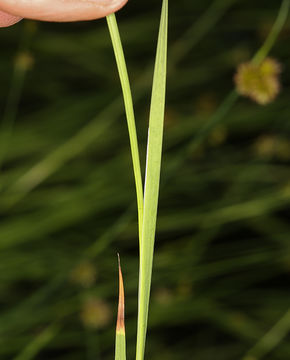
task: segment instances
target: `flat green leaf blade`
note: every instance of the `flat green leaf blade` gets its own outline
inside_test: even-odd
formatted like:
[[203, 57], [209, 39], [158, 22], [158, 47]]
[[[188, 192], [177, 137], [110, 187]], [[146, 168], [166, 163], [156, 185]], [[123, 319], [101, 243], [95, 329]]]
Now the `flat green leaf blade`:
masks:
[[162, 147], [165, 99], [166, 77], [167, 49], [168, 6], [168, 0], [164, 0], [163, 2], [158, 41], [153, 83], [150, 114], [149, 125], [147, 151], [147, 158], [144, 197], [144, 207], [141, 248], [140, 255], [139, 290], [138, 309], [137, 344], [136, 360], [143, 360], [144, 356], [148, 314], [150, 292], [154, 246], [159, 189]]
[[132, 96], [131, 91], [128, 73], [121, 40], [116, 19], [115, 14], [111, 14], [107, 16], [107, 22], [111, 38], [116, 60], [118, 70], [122, 89], [127, 120], [133, 166], [135, 181], [137, 198], [138, 214], [139, 241], [141, 241], [141, 237], [143, 218], [143, 187], [139, 154], [137, 134], [136, 131], [135, 119]]

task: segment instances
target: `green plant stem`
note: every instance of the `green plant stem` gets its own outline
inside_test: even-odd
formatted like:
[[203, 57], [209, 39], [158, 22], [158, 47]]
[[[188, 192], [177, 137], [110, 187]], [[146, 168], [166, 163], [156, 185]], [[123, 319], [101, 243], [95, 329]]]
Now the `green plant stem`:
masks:
[[[193, 140], [189, 143], [185, 150], [187, 154], [191, 154], [202, 142], [214, 127], [221, 122], [233, 107], [236, 103], [239, 98], [239, 94], [233, 89], [226, 97], [213, 115], [209, 119], [199, 130], [197, 134]], [[264, 60], [267, 57], [284, 26], [288, 16], [290, 0], [283, 0], [281, 5], [275, 22], [270, 33], [261, 47], [256, 53], [253, 57], [251, 61], [256, 64], [258, 64]], [[179, 157], [185, 159], [185, 156]]]
[[236, 102], [239, 97], [238, 93], [233, 89], [228, 95], [221, 104], [213, 115], [209, 119], [207, 123], [206, 123], [200, 128], [195, 137], [188, 145], [186, 149], [187, 154], [192, 154], [198, 147], [217, 124], [218, 124], [223, 120], [226, 115]]
[[116, 335], [115, 350], [115, 360], [126, 360], [126, 345], [125, 334], [121, 333], [117, 333]]
[[24, 349], [19, 355], [14, 358], [14, 360], [30, 360], [34, 359], [37, 354], [57, 335], [60, 330], [60, 326], [59, 325], [54, 323], [46, 328], [46, 329], [33, 339], [33, 341], [27, 345]]
[[265, 356], [272, 350], [285, 338], [288, 333], [290, 329], [290, 308], [286, 312], [274, 326], [261, 338], [247, 354], [242, 360], [260, 360]]
[[264, 60], [271, 50], [275, 43], [281, 31], [284, 26], [288, 16], [289, 8], [290, 4], [290, 0], [283, 0], [276, 20], [273, 26], [271, 31], [263, 45], [256, 54], [252, 60], [253, 63], [258, 65], [260, 63]]
[[159, 189], [162, 149], [163, 130], [165, 101], [166, 76], [167, 54], [167, 38], [168, 16], [168, 0], [163, 1], [157, 49], [154, 73], [149, 123], [147, 151], [147, 159], [145, 180], [144, 201], [144, 212], [142, 232], [142, 237], [139, 276], [138, 316], [137, 327], [137, 337], [136, 360], [144, 360], [149, 304], [152, 270], [156, 224]]
[[137, 198], [138, 216], [138, 223], [139, 235], [140, 249], [141, 247], [141, 240], [143, 217], [143, 187], [138, 146], [138, 142], [136, 130], [135, 120], [132, 97], [127, 69], [125, 59], [117, 23], [116, 18], [114, 14], [110, 14], [107, 18], [107, 22], [112, 42], [122, 88], [124, 101], [127, 120], [130, 141], [131, 151], [135, 181]]

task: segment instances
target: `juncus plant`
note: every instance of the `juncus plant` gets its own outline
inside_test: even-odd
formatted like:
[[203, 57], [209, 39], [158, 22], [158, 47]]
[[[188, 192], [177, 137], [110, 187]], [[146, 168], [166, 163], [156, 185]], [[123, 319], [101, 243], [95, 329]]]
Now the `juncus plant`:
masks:
[[[137, 196], [139, 231], [140, 258], [139, 269], [139, 289], [138, 306], [137, 339], [136, 360], [140, 360], [144, 359], [151, 281], [157, 211], [161, 163], [165, 97], [167, 52], [168, 0], [163, 1], [154, 73], [149, 121], [146, 169], [144, 187], [144, 196], [143, 193], [137, 139], [134, 116], [133, 104], [125, 61], [115, 16], [111, 15], [107, 17], [108, 24], [111, 36], [120, 77], [123, 93], [129, 131]], [[120, 314], [120, 306], [119, 311], [116, 338], [116, 347], [115, 360], [123, 360], [126, 358], [125, 349], [125, 332], [123, 318], [123, 313]], [[122, 295], [119, 300], [121, 304], [124, 302]], [[122, 285], [119, 292], [123, 294]], [[122, 278], [120, 276], [120, 284], [122, 284]]]
[[[116, 19], [113, 13], [121, 7], [127, 1], [50, 0], [0, 0], [0, 26], [6, 26], [11, 25], [24, 17], [42, 20], [56, 21], [87, 20], [107, 16], [107, 21], [113, 45], [123, 93], [128, 126], [136, 187], [138, 212], [140, 255], [140, 264], [138, 310], [137, 341], [136, 360], [144, 360], [153, 256], [161, 160], [163, 125], [165, 97], [165, 87], [166, 69], [168, 0], [163, 0], [163, 4], [154, 75], [149, 125], [146, 170], [143, 188], [133, 104], [128, 75]], [[264, 105], [274, 100], [280, 90], [279, 77], [282, 68], [278, 61], [268, 56], [287, 19], [290, 4], [290, 0], [282, 0], [280, 9], [274, 25], [264, 44], [254, 57], [246, 63], [240, 65], [235, 76], [236, 91], [231, 92], [212, 117], [200, 130], [188, 147], [189, 153], [208, 135], [210, 130], [219, 123], [237, 100], [239, 95], [246, 96]], [[280, 322], [247, 353], [245, 360], [258, 359], [271, 350], [286, 333], [285, 319], [289, 318], [288, 311]], [[115, 360], [126, 360], [124, 290], [123, 279], [119, 259], [119, 301], [116, 334], [116, 343]], [[37, 342], [46, 342], [57, 329], [52, 325]], [[280, 334], [275, 341], [268, 341], [278, 329]]]
[[[166, 80], [167, 46], [168, 0], [163, 0], [153, 81], [148, 134], [146, 170], [143, 189], [137, 137], [133, 104], [128, 75], [116, 19], [114, 13], [125, 4], [128, 0], [96, 0], [92, 1], [76, 0], [0, 0], [0, 27], [6, 27], [12, 25], [25, 18], [48, 21], [71, 21], [96, 19], [107, 16], [107, 21], [112, 41], [122, 88], [128, 127], [136, 188], [138, 215], [138, 225], [140, 253], [139, 276], [138, 316], [136, 350], [136, 360], [144, 360], [152, 270], [156, 224], [161, 164]], [[124, 297], [124, 288], [121, 267], [119, 258], [119, 300], [116, 337], [115, 360], [126, 360]]]

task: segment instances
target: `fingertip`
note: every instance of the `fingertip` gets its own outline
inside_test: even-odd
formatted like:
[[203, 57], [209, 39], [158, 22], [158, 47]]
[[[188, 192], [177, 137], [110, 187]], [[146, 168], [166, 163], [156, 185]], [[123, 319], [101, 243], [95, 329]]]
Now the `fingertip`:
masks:
[[[72, 21], [91, 20], [104, 17], [121, 9], [126, 4], [128, 0], [40, 0], [12, 0], [1, 0], [1, 9], [20, 17], [38, 20], [49, 21], [59, 21], [63, 22]], [[6, 19], [2, 21], [8, 23], [10, 19]]]
[[0, 27], [8, 27], [15, 24], [21, 20], [22, 18], [18, 16], [11, 15], [0, 10]]

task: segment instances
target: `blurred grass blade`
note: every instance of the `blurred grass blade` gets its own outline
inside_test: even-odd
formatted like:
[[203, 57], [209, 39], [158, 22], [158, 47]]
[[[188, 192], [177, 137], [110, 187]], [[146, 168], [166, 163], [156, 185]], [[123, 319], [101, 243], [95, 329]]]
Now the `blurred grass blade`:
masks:
[[249, 360], [253, 359], [257, 360], [261, 359], [271, 352], [274, 348], [278, 346], [287, 335], [290, 329], [290, 309], [288, 309], [275, 325], [260, 339], [258, 341], [242, 360]]
[[125, 320], [124, 322], [125, 316], [124, 294], [123, 276], [122, 275], [119, 253], [118, 255], [118, 259], [119, 277], [119, 295], [118, 312], [117, 319], [116, 334], [115, 355], [115, 360], [125, 360], [126, 358], [126, 347], [125, 326]]
[[52, 324], [43, 331], [32, 340], [32, 342], [27, 345], [19, 355], [14, 358], [14, 360], [30, 360], [34, 359], [39, 352], [57, 335], [61, 327], [57, 324]]
[[161, 162], [165, 100], [166, 78], [167, 48], [168, 1], [164, 0], [163, 2], [158, 41], [153, 83], [149, 124], [147, 151], [147, 158], [144, 197], [144, 207], [141, 248], [140, 255], [139, 290], [138, 307], [137, 344], [136, 357], [137, 360], [143, 360], [144, 356], [146, 335], [152, 270], [157, 211], [159, 187]]
[[113, 46], [120, 79], [122, 89], [127, 120], [132, 158], [133, 166], [136, 188], [138, 212], [139, 237], [139, 241], [141, 241], [141, 236], [143, 217], [143, 185], [141, 172], [139, 152], [138, 145], [133, 104], [131, 91], [129, 79], [125, 60], [117, 23], [116, 19], [115, 14], [110, 14], [107, 18], [107, 22]]
[[277, 39], [287, 20], [289, 11], [290, 1], [290, 0], [282, 0], [278, 15], [269, 35], [267, 36], [266, 40], [263, 45], [258, 51], [255, 55], [252, 61], [255, 64], [260, 64], [268, 55], [271, 50], [275, 44]]

